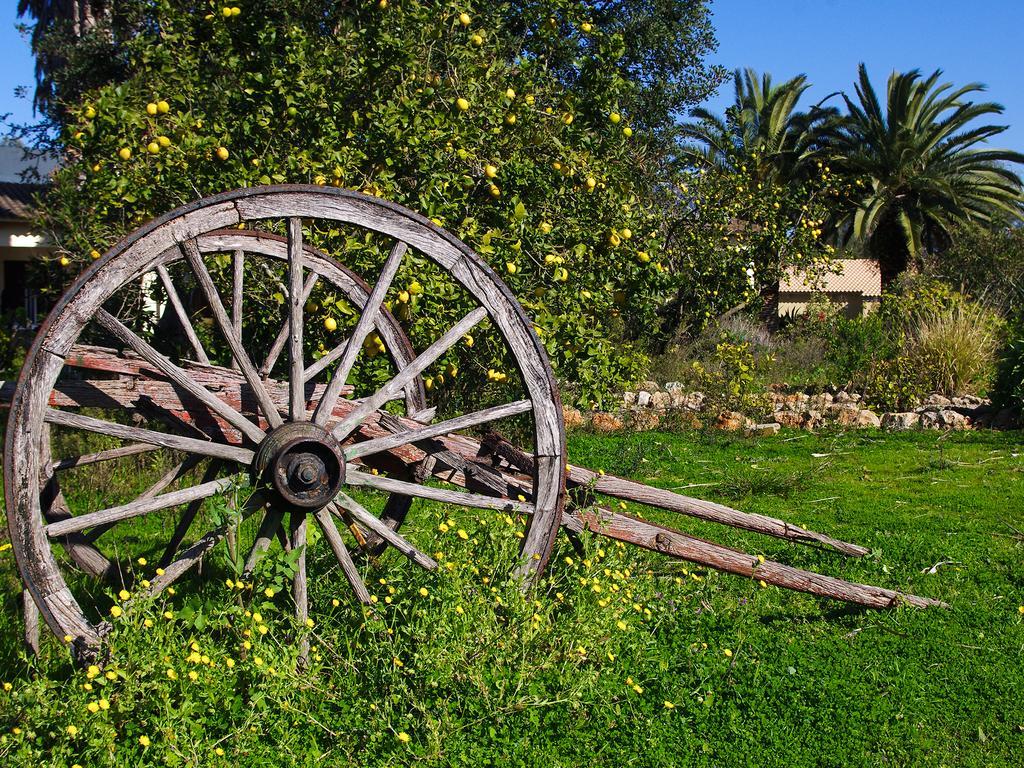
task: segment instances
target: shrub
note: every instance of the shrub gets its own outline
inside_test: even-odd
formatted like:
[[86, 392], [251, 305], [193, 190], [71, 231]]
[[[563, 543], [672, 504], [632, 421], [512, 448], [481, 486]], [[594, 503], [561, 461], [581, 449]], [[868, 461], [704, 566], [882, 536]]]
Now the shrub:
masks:
[[924, 311], [917, 316], [909, 340], [909, 359], [928, 389], [951, 397], [985, 390], [992, 374], [998, 339], [995, 320], [992, 315], [979, 305], [968, 302], [958, 302], [944, 309]]
[[691, 366], [695, 385], [705, 394], [708, 410], [712, 413], [730, 410], [756, 415], [767, 410], [768, 402], [764, 389], [764, 375], [771, 363], [771, 355], [755, 356], [748, 341], [733, 341], [724, 333], [709, 359], [704, 361], [694, 361]]

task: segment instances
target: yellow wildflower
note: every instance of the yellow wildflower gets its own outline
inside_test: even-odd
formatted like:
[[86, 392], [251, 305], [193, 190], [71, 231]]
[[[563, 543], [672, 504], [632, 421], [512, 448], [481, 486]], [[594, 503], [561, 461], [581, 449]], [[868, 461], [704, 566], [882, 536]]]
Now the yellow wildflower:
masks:
[[139, 743], [144, 747], [150, 747], [151, 742], [148, 736], [144, 735], [139, 737]]
[[119, 617], [124, 613], [120, 606], [115, 605], [111, 607], [110, 612], [112, 617], [117, 618]]
[[397, 739], [403, 743], [407, 743], [412, 739], [406, 732], [402, 731], [397, 734]]
[[457, 534], [460, 539], [467, 540], [469, 537], [467, 533], [464, 529], [459, 529], [457, 533]]
[[723, 652], [724, 654], [727, 658], [731, 658], [733, 655], [733, 653], [731, 649], [726, 648]]
[[429, 595], [429, 591], [424, 587], [421, 587], [418, 591], [421, 596], [425, 597]]
[[92, 701], [88, 703], [87, 708], [89, 712], [94, 714], [99, 711], [99, 706], [96, 701]]
[[78, 734], [78, 728], [74, 725], [69, 725], [66, 730], [69, 736], [74, 737]]

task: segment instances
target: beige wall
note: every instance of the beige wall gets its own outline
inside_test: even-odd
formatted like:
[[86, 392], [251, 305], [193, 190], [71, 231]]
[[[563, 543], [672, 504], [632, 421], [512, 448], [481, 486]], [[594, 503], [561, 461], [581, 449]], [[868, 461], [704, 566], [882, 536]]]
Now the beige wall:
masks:
[[[842, 314], [849, 318], [853, 318], [866, 315], [877, 308], [879, 301], [878, 297], [866, 297], [860, 293], [848, 292], [828, 293], [828, 297], [833, 304], [840, 305]], [[809, 292], [779, 292], [778, 299], [778, 317], [796, 316], [804, 313], [806, 307], [813, 295]]]

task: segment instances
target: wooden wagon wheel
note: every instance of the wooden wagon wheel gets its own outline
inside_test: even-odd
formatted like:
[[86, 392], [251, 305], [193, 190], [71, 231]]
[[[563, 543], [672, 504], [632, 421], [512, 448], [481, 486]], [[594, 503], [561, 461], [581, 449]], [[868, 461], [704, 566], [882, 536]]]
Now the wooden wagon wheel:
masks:
[[[559, 396], [544, 352], [519, 304], [493, 272], [464, 244], [423, 217], [394, 204], [345, 190], [293, 185], [233, 191], [187, 205], [144, 226], [113, 248], [75, 282], [45, 321], [28, 354], [11, 405], [3, 466], [10, 537], [24, 583], [53, 633], [72, 642], [80, 659], [95, 653], [108, 626], [68, 588], [58, 551], [62, 546], [79, 567], [92, 573], [108, 569], [97, 538], [113, 525], [136, 525], [152, 512], [187, 505], [165, 549], [165, 566], [146, 591], [151, 594], [165, 589], [232, 533], [230, 522], [206, 531], [187, 547], [181, 546], [203, 500], [251, 480], [254, 490], [238, 511], [242, 518], [262, 512], [263, 518], [245, 562], [248, 571], [277, 535], [300, 553], [292, 590], [299, 620], [307, 618], [306, 526], [314, 518], [359, 600], [370, 599], [335, 520], [340, 519], [388, 544], [427, 569], [437, 564], [395, 531], [414, 497], [521, 513], [526, 519], [519, 560], [513, 569], [527, 584], [545, 569], [561, 519], [565, 484], [564, 432]], [[410, 449], [423, 453], [434, 438], [522, 413], [533, 420], [532, 478], [526, 478], [527, 500], [514, 501], [423, 483], [426, 472], [399, 479], [388, 475], [388, 454]], [[503, 345], [521, 376], [523, 399], [433, 422], [420, 378], [424, 371], [485, 320]], [[417, 353], [383, 305], [409, 248], [454, 283], [476, 307]], [[54, 473], [152, 450], [175, 451], [177, 462], [141, 496], [116, 506], [72, 513]], [[371, 289], [331, 257], [303, 245], [303, 224], [355, 228], [392, 246]], [[304, 307], [316, 281], [334, 286], [361, 310], [348, 339], [314, 360], [304, 344]], [[286, 322], [256, 358], [244, 303], [244, 277], [261, 262], [277, 265], [286, 297]], [[145, 328], [146, 312], [119, 317], [109, 311], [125, 307], [125, 296], [149, 296], [158, 280], [188, 344], [176, 345]], [[120, 438], [124, 446], [69, 458], [51, 456], [49, 426]], [[384, 383], [358, 398], [349, 383], [367, 356], [360, 351], [376, 331], [393, 361]], [[218, 366], [211, 362], [173, 273], [193, 281], [212, 321], [211, 339], [222, 348]], [[390, 495], [384, 522], [345, 493], [346, 486], [369, 488]], [[230, 314], [216, 284], [226, 258], [230, 264]], [[117, 342], [117, 351], [85, 346], [82, 337], [98, 333]], [[288, 237], [237, 229], [241, 226], [285, 227]], [[102, 418], [65, 409], [83, 406], [105, 407]], [[404, 403], [404, 420], [386, 410], [391, 402]], [[128, 418], [139, 413], [156, 420], [142, 426]], [[287, 347], [287, 357], [275, 368], [275, 358]], [[201, 481], [194, 474], [205, 463]]]

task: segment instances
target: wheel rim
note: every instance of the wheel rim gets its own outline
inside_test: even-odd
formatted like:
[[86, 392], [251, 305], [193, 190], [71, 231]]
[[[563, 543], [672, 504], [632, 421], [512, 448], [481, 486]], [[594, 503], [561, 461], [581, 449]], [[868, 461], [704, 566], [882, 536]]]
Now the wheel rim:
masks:
[[[420, 427], [408, 421], [403, 428], [423, 440], [518, 413], [532, 413], [535, 468], [529, 503], [458, 494], [454, 503], [529, 512], [516, 573], [530, 581], [544, 570], [560, 522], [564, 492], [564, 441], [560, 402], [543, 349], [524, 313], [507, 288], [469, 248], [421, 216], [393, 204], [353, 192], [305, 186], [284, 186], [229, 192], [176, 210], [128, 236], [80, 277], [48, 317], [27, 357], [12, 404], [5, 455], [5, 491], [13, 548], [26, 585], [51, 629], [60, 637], [71, 636], [79, 650], [96, 648], [105, 628], [89, 621], [65, 582], [51, 547], [59, 539], [66, 545], [82, 531], [166, 507], [173, 501], [193, 504], [230, 486], [213, 465], [254, 467], [257, 478], [270, 468], [282, 473], [275, 502], [267, 507], [250, 558], [288, 514], [291, 546], [305, 547], [307, 517], [318, 523], [358, 597], [368, 600], [334, 520], [356, 521], [423, 566], [433, 562], [392, 531], [381, 531], [377, 519], [343, 491], [345, 487], [368, 487], [390, 494], [395, 527], [405, 513], [399, 508], [414, 497], [452, 501], [442, 490], [364, 472], [366, 461], [411, 442], [386, 431], [365, 436], [366, 425], [389, 422], [381, 408], [391, 400], [404, 399], [407, 415], [426, 413], [421, 372], [486, 317], [512, 355], [527, 399]], [[111, 434], [88, 418], [49, 407], [50, 393], [85, 327], [96, 322], [143, 358], [156, 351], [101, 307], [114, 293], [154, 272], [163, 280], [168, 268], [179, 262], [189, 265], [231, 352], [239, 381], [257, 401], [258, 422], [222, 403], [204, 402], [216, 420], [239, 433], [240, 440], [200, 446], [178, 435], [171, 446], [169, 437], [144, 437], [187, 452], [183, 466], [196, 454], [211, 458], [202, 482], [179, 491], [155, 494], [121, 506], [55, 521], [44, 519], [40, 487], [52, 479], [54, 463], [43, 435], [46, 423]], [[358, 342], [333, 349], [333, 375], [309, 411], [308, 375], [302, 338], [306, 269], [346, 280], [342, 265], [302, 244], [302, 220], [331, 220], [395, 240], [392, 249], [370, 294], [350, 338]], [[287, 261], [287, 393], [269, 392], [269, 380], [241, 343], [239, 302], [231, 303], [236, 317], [229, 316], [205, 261], [205, 254], [235, 249]], [[456, 282], [479, 305], [416, 357], [399, 326], [377, 323], [377, 311], [409, 246]], [[383, 386], [361, 401], [343, 398], [345, 382], [357, 360], [362, 339], [379, 330], [397, 373]], [[287, 497], [300, 475], [314, 474], [326, 470], [329, 490], [304, 506]], [[287, 222], [288, 238], [262, 233], [255, 235], [225, 228], [266, 220]], [[296, 576], [294, 594], [298, 618], [306, 619], [304, 556]], [[176, 560], [152, 586], [161, 590], [191, 567]], [[227, 533], [210, 530], [189, 549], [199, 548], [199, 559]], [[172, 380], [198, 398], [206, 385], [192, 381]], [[268, 498], [261, 490], [251, 512], [262, 510]], [[231, 264], [237, 277], [242, 257]]]

